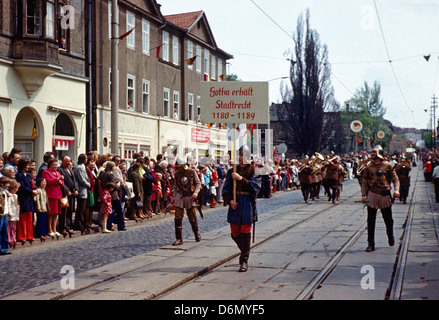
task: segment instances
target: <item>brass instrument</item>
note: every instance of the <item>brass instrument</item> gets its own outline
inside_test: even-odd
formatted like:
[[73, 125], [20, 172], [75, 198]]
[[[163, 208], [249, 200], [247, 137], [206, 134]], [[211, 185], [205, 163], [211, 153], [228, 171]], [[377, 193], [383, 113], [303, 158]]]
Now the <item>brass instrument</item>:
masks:
[[320, 161], [324, 161], [325, 159], [325, 157], [319, 153], [317, 152], [316, 151], [314, 160], [311, 162], [311, 166], [315, 167], [314, 168], [311, 174], [313, 177], [318, 174], [321, 169], [321, 166], [317, 163]]
[[357, 174], [361, 175], [362, 173], [366, 168], [366, 167], [370, 165], [372, 161], [367, 159], [362, 161], [360, 166], [357, 170]]
[[308, 158], [304, 158], [304, 159], [299, 160], [302, 164], [299, 168], [298, 172], [300, 173], [301, 172], [307, 167], [308, 167], [309, 160]]

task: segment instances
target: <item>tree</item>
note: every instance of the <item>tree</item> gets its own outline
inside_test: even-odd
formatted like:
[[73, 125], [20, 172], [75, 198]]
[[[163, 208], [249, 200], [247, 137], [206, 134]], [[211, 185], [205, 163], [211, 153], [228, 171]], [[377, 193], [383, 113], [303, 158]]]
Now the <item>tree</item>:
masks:
[[327, 46], [321, 44], [319, 34], [310, 27], [310, 14], [308, 8], [305, 21], [302, 14], [298, 18], [294, 52], [291, 56], [290, 78], [291, 88], [284, 87], [282, 91], [283, 105], [277, 110], [278, 118], [282, 120], [282, 127], [286, 140], [297, 153], [304, 155], [310, 155], [322, 149], [331, 137], [333, 122], [324, 120], [324, 111], [334, 111], [339, 107], [334, 98], [334, 91], [330, 80], [331, 72], [328, 60], [328, 51]]
[[[345, 103], [348, 107], [343, 113], [343, 118], [345, 123], [349, 123], [353, 120], [360, 120], [363, 124], [363, 131], [358, 134], [361, 141], [367, 142], [370, 140], [376, 144], [380, 143], [377, 134], [381, 130], [385, 133], [385, 137], [382, 141], [382, 145], [388, 145], [391, 139], [391, 129], [388, 124], [383, 118], [386, 112], [381, 96], [381, 85], [376, 80], [372, 87], [366, 82], [364, 82], [364, 86], [356, 91], [355, 95]], [[355, 133], [351, 133], [351, 138], [354, 139]]]

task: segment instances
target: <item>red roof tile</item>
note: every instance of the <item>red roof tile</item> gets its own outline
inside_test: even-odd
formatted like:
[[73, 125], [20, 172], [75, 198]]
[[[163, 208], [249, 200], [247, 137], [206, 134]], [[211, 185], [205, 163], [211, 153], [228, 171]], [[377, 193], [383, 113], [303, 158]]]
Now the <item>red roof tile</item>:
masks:
[[198, 11], [194, 12], [184, 13], [179, 14], [169, 15], [165, 16], [165, 19], [170, 22], [180, 27], [185, 30], [189, 29], [193, 24], [199, 17], [203, 12], [204, 11]]

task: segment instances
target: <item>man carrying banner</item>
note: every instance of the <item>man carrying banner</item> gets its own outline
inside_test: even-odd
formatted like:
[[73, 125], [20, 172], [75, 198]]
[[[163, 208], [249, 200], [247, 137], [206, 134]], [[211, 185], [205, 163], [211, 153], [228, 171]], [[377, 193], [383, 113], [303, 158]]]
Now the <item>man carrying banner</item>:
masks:
[[[231, 228], [231, 236], [237, 245], [241, 252], [239, 260], [240, 265], [239, 272], [246, 272], [248, 269], [248, 261], [250, 252], [251, 240], [251, 225], [257, 221], [256, 204], [256, 198], [261, 186], [261, 177], [255, 174], [255, 167], [250, 162], [250, 149], [246, 146], [242, 146], [239, 151], [239, 165], [235, 165], [235, 168], [229, 170], [224, 184], [223, 193], [223, 198], [226, 205], [229, 205], [227, 220], [230, 224]], [[234, 195], [234, 184], [236, 184], [236, 195]]]

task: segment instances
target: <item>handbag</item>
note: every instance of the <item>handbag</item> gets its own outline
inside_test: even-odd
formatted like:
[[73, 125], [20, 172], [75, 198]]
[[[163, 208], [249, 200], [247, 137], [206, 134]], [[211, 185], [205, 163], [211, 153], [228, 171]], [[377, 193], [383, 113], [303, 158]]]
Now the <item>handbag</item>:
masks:
[[67, 195], [66, 197], [61, 197], [59, 200], [60, 209], [61, 208], [65, 208], [69, 207], [69, 203]]
[[143, 202], [140, 200], [136, 200], [136, 209], [139, 210], [143, 209]]

